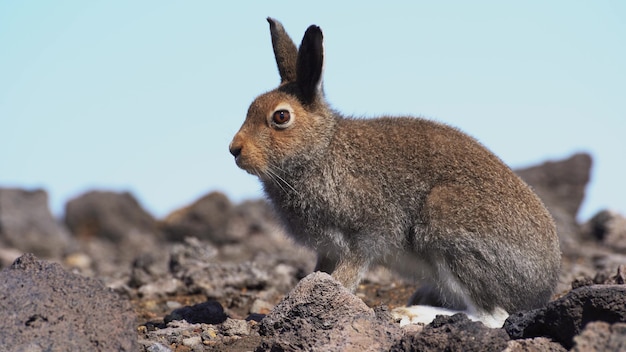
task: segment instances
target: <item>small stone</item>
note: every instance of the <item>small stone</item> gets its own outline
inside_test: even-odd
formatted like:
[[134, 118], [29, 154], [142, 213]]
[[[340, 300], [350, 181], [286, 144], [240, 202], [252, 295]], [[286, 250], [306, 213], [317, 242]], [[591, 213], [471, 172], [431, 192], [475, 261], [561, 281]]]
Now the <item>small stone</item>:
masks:
[[197, 346], [203, 343], [201, 337], [196, 335], [197, 336], [193, 336], [186, 338], [185, 337], [182, 341], [182, 343], [184, 346], [193, 347]]
[[182, 307], [182, 304], [180, 302], [174, 301], [167, 301], [166, 304], [167, 307], [172, 310], [177, 309]]
[[77, 268], [83, 270], [89, 269], [92, 265], [92, 261], [90, 257], [86, 254], [82, 253], [73, 253], [64, 258], [64, 264], [71, 268]]
[[264, 300], [260, 299], [256, 299], [252, 304], [250, 311], [251, 314], [264, 314], [266, 315], [270, 313], [270, 311], [275, 307], [272, 304]]
[[148, 347], [147, 346], [147, 351], [150, 352], [171, 352], [173, 351], [169, 348], [159, 343], [155, 343]]
[[227, 318], [221, 325], [221, 329], [222, 333], [226, 336], [248, 336], [250, 333], [250, 327], [245, 320], [233, 319]]
[[218, 337], [218, 333], [217, 332], [214, 328], [210, 327], [208, 328], [203, 330], [202, 334], [201, 335], [203, 338], [203, 340], [212, 340], [217, 338]]

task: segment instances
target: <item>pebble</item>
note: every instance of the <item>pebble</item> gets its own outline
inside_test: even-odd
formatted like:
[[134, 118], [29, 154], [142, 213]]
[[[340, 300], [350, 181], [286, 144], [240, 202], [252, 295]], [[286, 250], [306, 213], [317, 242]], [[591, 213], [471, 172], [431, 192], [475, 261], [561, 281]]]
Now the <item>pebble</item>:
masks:
[[196, 335], [197, 336], [193, 336], [186, 338], [183, 339], [182, 342], [183, 345], [189, 347], [194, 347], [202, 344], [202, 340], [200, 336]]
[[246, 336], [250, 335], [250, 327], [248, 323], [244, 320], [234, 319], [229, 318], [221, 324], [221, 329], [222, 333], [226, 336]]

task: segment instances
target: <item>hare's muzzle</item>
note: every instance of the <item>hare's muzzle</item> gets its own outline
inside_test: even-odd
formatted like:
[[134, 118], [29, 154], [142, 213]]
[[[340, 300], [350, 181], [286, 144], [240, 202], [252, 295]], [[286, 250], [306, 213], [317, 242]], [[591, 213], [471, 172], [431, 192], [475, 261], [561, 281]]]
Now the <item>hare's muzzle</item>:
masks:
[[241, 153], [242, 148], [243, 147], [239, 146], [230, 145], [229, 148], [230, 153], [237, 159]]

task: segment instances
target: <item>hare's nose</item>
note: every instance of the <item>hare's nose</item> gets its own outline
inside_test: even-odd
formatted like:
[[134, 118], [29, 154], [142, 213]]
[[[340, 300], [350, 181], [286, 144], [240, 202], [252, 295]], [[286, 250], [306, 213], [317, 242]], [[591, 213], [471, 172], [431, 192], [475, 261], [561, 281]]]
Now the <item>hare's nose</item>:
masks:
[[241, 154], [242, 147], [240, 146], [235, 146], [231, 145], [230, 147], [229, 145], [229, 150], [232, 155], [236, 158]]

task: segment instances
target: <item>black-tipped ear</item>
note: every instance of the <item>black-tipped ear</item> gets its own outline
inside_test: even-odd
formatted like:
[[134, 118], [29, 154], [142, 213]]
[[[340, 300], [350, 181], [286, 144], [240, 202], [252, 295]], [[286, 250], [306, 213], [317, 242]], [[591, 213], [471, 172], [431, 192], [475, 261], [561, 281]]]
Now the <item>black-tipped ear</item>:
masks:
[[287, 82], [294, 82], [296, 79], [296, 67], [298, 52], [296, 45], [286, 32], [280, 22], [272, 18], [268, 17], [267, 20], [269, 23], [273, 49], [281, 80], [281, 84]]
[[323, 36], [321, 29], [318, 26], [312, 25], [306, 31], [299, 49], [296, 68], [296, 81], [298, 86], [303, 93], [303, 97], [307, 103], [313, 101], [321, 91], [322, 76], [324, 59]]

